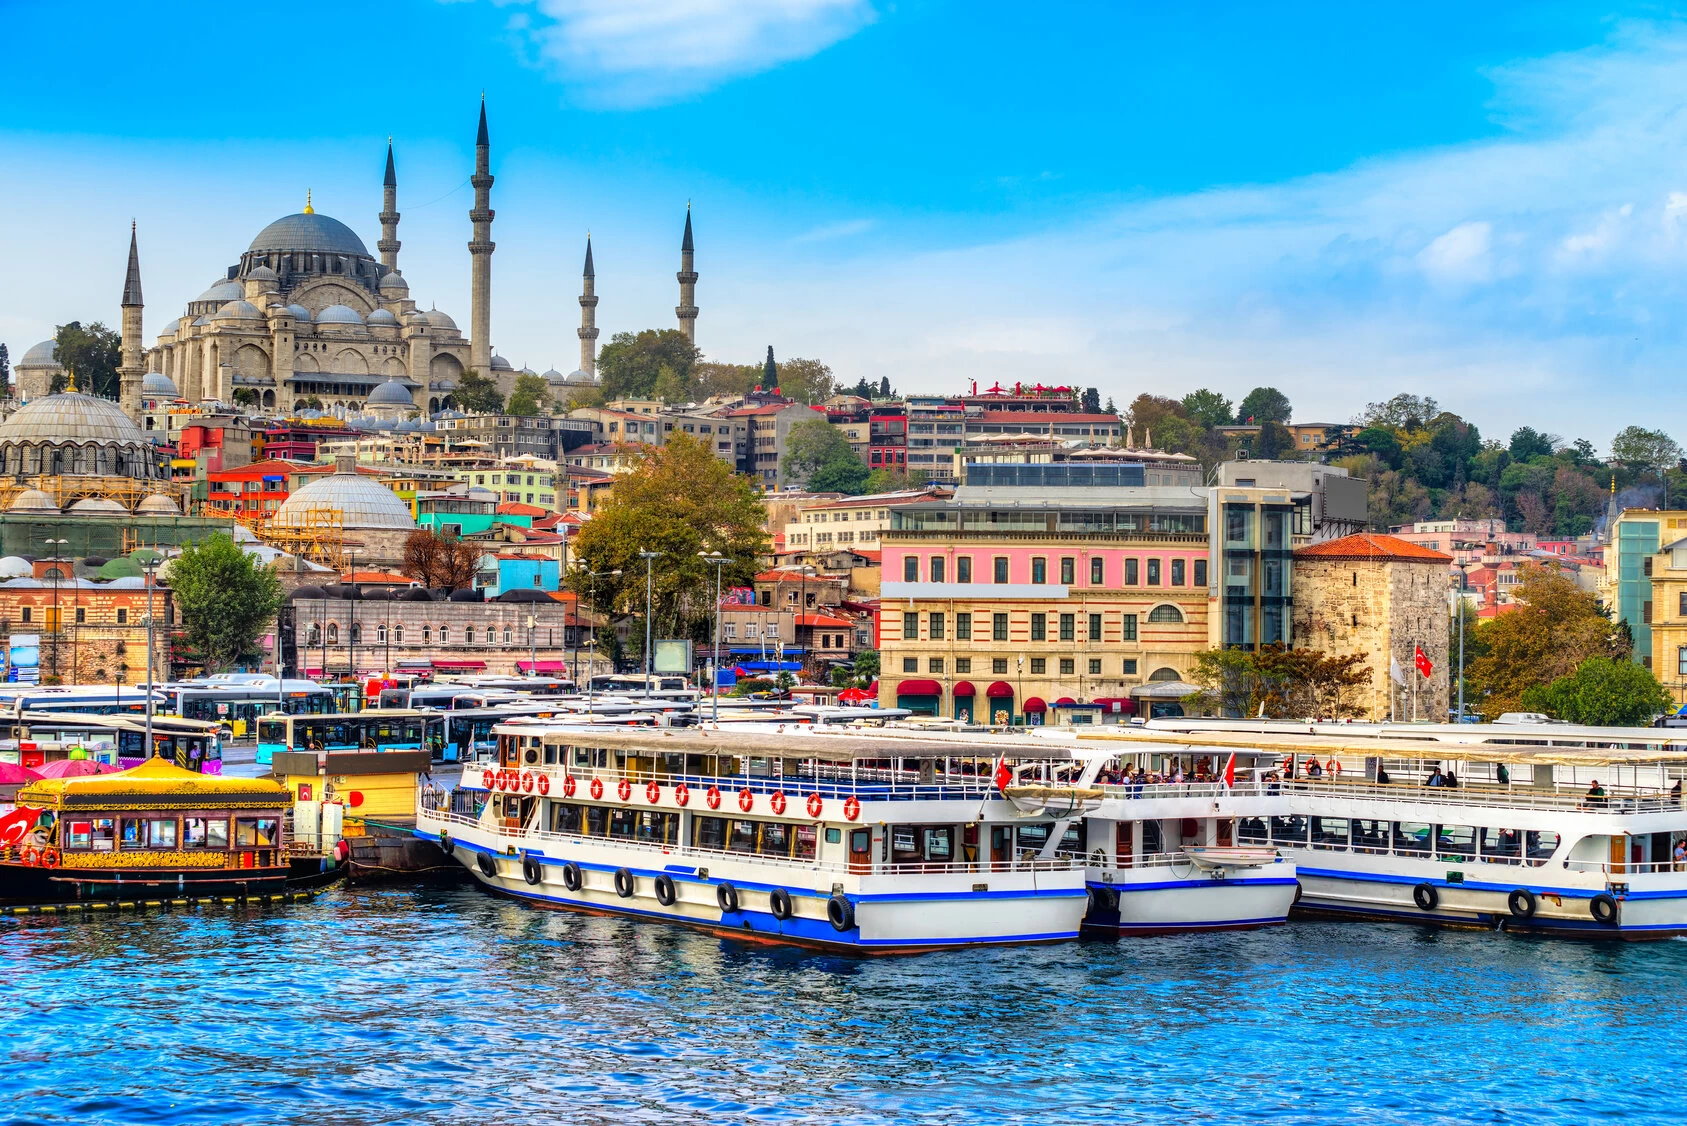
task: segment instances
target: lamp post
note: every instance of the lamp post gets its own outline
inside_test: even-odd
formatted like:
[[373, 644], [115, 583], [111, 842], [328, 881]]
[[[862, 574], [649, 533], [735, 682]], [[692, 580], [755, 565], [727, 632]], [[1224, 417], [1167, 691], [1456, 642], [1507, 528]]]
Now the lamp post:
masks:
[[[595, 617], [595, 580], [599, 577], [619, 576], [623, 573], [619, 568], [602, 572], [588, 571], [590, 613]], [[590, 670], [587, 676], [587, 689], [588, 717], [593, 714], [594, 695], [592, 685], [592, 675]], [[595, 671], [595, 663], [597, 639], [595, 619], [592, 628], [592, 643], [591, 647], [593, 671]]]
[[67, 539], [49, 539], [45, 541], [52, 553], [49, 557], [51, 578], [53, 583], [52, 608], [50, 623], [52, 629], [53, 643], [52, 675], [56, 683], [58, 679], [58, 635], [62, 630], [62, 624], [60, 620], [58, 586], [61, 575], [58, 564], [61, 549], [70, 543]]
[[529, 672], [531, 676], [537, 676], [536, 646], [536, 616], [531, 613], [527, 615], [526, 623], [529, 630], [530, 640], [530, 668]]
[[147, 604], [145, 617], [147, 670], [146, 675], [145, 732], [144, 744], [146, 757], [150, 759], [154, 753], [152, 728], [154, 711], [153, 692], [153, 641], [154, 629], [153, 596], [156, 573], [160, 564], [160, 556], [155, 552], [147, 552], [140, 563], [146, 579]]
[[699, 556], [716, 569], [716, 606], [713, 645], [713, 668], [711, 680], [712, 699], [712, 720], [718, 724], [721, 625], [722, 569], [729, 560], [719, 553], [698, 552]]
[[[359, 681], [355, 661], [355, 646], [357, 631], [356, 605], [358, 596], [357, 573], [355, 565], [356, 547], [349, 545], [346, 549], [350, 561], [351, 571], [351, 582], [347, 588], [350, 605], [350, 618], [347, 633], [348, 659], [349, 674], [354, 684]], [[359, 701], [363, 698], [360, 684], [357, 694]]]
[[645, 671], [645, 696], [648, 700], [651, 693], [651, 679], [653, 667], [652, 638], [652, 601], [653, 579], [653, 561], [662, 553], [642, 550], [638, 555], [645, 560], [647, 565], [646, 631], [644, 659]]

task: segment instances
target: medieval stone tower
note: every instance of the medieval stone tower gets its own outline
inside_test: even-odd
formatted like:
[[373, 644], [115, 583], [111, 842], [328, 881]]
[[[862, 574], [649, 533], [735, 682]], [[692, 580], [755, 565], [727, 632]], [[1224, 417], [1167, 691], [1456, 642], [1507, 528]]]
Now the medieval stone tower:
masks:
[[590, 234], [588, 233], [584, 264], [582, 294], [579, 299], [581, 310], [581, 326], [577, 332], [581, 342], [580, 371], [595, 378], [595, 345], [600, 332], [595, 324], [595, 310], [599, 300], [595, 293], [595, 275]]
[[690, 206], [688, 202], [686, 218], [681, 250], [681, 268], [676, 277], [680, 284], [680, 303], [676, 310], [680, 328], [686, 335], [691, 345], [696, 346], [695, 323], [699, 310], [695, 303], [695, 286], [699, 276], [694, 268], [694, 248]]
[[489, 172], [489, 137], [483, 94], [476, 145], [475, 168], [471, 181], [475, 194], [475, 204], [469, 214], [473, 228], [473, 236], [468, 245], [471, 256], [470, 364], [482, 377], [491, 378], [490, 309], [490, 261], [495, 245], [491, 239], [491, 229], [494, 213], [490, 206], [489, 193], [495, 179]]
[[383, 185], [383, 208], [378, 217], [381, 228], [381, 239], [376, 243], [383, 265], [390, 270], [398, 270], [397, 257], [401, 244], [397, 237], [397, 228], [400, 216], [396, 209], [396, 198], [397, 184], [392, 141], [390, 136]]
[[132, 419], [139, 419], [141, 404], [141, 387], [144, 370], [144, 348], [142, 337], [143, 302], [136, 231], [133, 221], [126, 276], [121, 302], [121, 362], [118, 370], [120, 408]]

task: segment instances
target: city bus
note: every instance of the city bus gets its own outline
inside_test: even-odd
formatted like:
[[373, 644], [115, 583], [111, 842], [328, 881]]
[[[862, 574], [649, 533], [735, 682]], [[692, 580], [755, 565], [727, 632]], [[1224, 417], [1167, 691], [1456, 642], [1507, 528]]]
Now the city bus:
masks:
[[[0, 761], [33, 768], [70, 757], [84, 757], [125, 769], [142, 764], [147, 759], [145, 718], [126, 715], [100, 716], [42, 712], [29, 712], [0, 718]], [[222, 748], [216, 724], [155, 715], [152, 726], [153, 752], [182, 768], [208, 774], [222, 773]]]
[[252, 731], [259, 717], [281, 711], [291, 714], [333, 714], [339, 710], [335, 692], [310, 680], [289, 679], [281, 682], [279, 696], [275, 677], [253, 676], [236, 680], [216, 678], [168, 683], [159, 687], [168, 700], [162, 711], [185, 718], [220, 723], [231, 736], [244, 736]]
[[497, 742], [492, 730], [495, 724], [535, 718], [548, 718], [562, 711], [555, 703], [532, 700], [499, 701], [484, 707], [459, 707], [439, 713], [442, 743], [429, 745], [435, 758], [448, 762], [468, 762], [488, 760], [495, 757]]
[[[147, 694], [144, 687], [131, 688], [120, 685], [101, 686], [47, 686], [6, 684], [0, 686], [0, 713], [21, 711], [50, 712], [89, 715], [145, 715]], [[167, 697], [155, 686], [153, 696], [155, 714], [166, 709]]]
[[355, 714], [305, 715], [267, 715], [259, 718], [256, 762], [270, 766], [277, 751], [325, 751], [329, 752], [418, 750], [440, 746], [443, 739], [441, 714], [407, 709], [374, 709]]

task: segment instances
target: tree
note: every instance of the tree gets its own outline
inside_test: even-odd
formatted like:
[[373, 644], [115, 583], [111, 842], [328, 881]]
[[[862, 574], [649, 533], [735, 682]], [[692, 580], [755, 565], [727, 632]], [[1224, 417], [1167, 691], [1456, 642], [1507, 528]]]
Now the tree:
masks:
[[769, 344], [762, 372], [761, 383], [765, 390], [773, 390], [779, 387], [779, 370], [775, 360], [773, 347]]
[[786, 397], [810, 405], [822, 403], [836, 392], [832, 368], [817, 359], [793, 358], [777, 365], [777, 385]]
[[403, 548], [403, 560], [399, 571], [430, 589], [456, 590], [472, 587], [481, 552], [478, 547], [450, 533], [420, 527], [407, 536]]
[[[121, 362], [121, 339], [119, 334], [108, 329], [101, 322], [94, 322], [85, 327], [74, 320], [55, 329], [56, 356], [59, 364], [75, 377], [78, 391], [113, 398], [119, 395], [117, 369]], [[64, 389], [64, 377], [55, 377], [51, 392], [56, 393]]]
[[840, 430], [820, 416], [794, 424], [790, 430], [783, 469], [787, 480], [806, 480], [806, 487], [812, 491], [836, 491], [857, 496], [868, 480], [869, 472]]
[[534, 416], [540, 414], [543, 406], [549, 403], [549, 386], [541, 375], [521, 374], [517, 378], [509, 398], [506, 410], [508, 414], [519, 416]]
[[259, 401], [257, 392], [254, 388], [240, 387], [233, 390], [232, 396], [235, 403], [255, 406]]
[[[647, 550], [661, 553], [652, 570], [655, 635], [707, 640], [714, 620], [714, 570], [699, 552], [717, 552], [728, 559], [721, 576], [727, 586], [749, 586], [769, 545], [759, 490], [751, 481], [739, 477], [706, 446], [689, 435], [676, 433], [662, 446], [642, 447], [630, 470], [618, 478], [613, 492], [576, 537], [574, 555], [581, 565], [568, 573], [567, 582], [579, 594], [588, 591], [588, 572], [622, 571], [597, 580], [597, 606], [644, 616], [646, 564], [638, 553]], [[642, 643], [643, 630], [633, 631]]]
[[319, 396], [311, 395], [295, 400], [295, 407], [302, 409], [312, 409], [321, 410], [323, 407], [323, 402]]
[[1515, 461], [1527, 461], [1532, 457], [1552, 455], [1557, 441], [1555, 436], [1543, 434], [1528, 426], [1524, 426], [1513, 432], [1510, 438], [1509, 451], [1511, 458]]
[[255, 657], [257, 636], [273, 620], [285, 600], [277, 577], [223, 533], [215, 533], [202, 542], [185, 547], [179, 557], [169, 563], [166, 577], [182, 616], [188, 643], [200, 656], [207, 670], [218, 671]]
[[663, 368], [670, 368], [689, 386], [692, 371], [701, 355], [684, 333], [676, 329], [647, 329], [636, 333], [624, 332], [615, 334], [599, 354], [597, 368], [607, 400], [650, 398]]
[[866, 686], [879, 675], [881, 665], [879, 651], [872, 649], [859, 650], [853, 657], [852, 666], [855, 676], [861, 687]]
[[1251, 390], [1238, 406], [1236, 413], [1238, 420], [1245, 424], [1260, 424], [1266, 422], [1289, 423], [1292, 410], [1289, 399], [1275, 388], [1261, 387]]
[[893, 469], [880, 468], [871, 470], [862, 487], [863, 496], [906, 490], [915, 485], [906, 472]]
[[1098, 389], [1094, 387], [1083, 389], [1080, 405], [1083, 412], [1091, 414], [1099, 414], [1101, 410], [1101, 397]]
[[1506, 712], [1524, 710], [1522, 695], [1528, 688], [1567, 676], [1590, 657], [1627, 658], [1629, 648], [1592, 594], [1578, 589], [1573, 580], [1553, 567], [1528, 565], [1521, 568], [1514, 594], [1517, 607], [1481, 624], [1475, 632], [1482, 655], [1467, 663], [1469, 681], [1477, 687], [1483, 697], [1475, 704], [1489, 718]]
[[1682, 457], [1682, 449], [1665, 432], [1630, 425], [1613, 438], [1611, 449], [1613, 459], [1635, 472], [1661, 473], [1664, 469], [1676, 465]]
[[1425, 421], [1439, 414], [1439, 406], [1434, 398], [1401, 393], [1384, 402], [1369, 403], [1352, 421], [1360, 427], [1380, 426], [1398, 430], [1420, 429]]
[[758, 365], [739, 365], [705, 361], [695, 364], [692, 370], [689, 390], [692, 398], [699, 401], [715, 396], [732, 399], [745, 397], [759, 383], [762, 376], [762, 367]]
[[1182, 405], [1188, 417], [1206, 427], [1211, 428], [1234, 424], [1235, 417], [1231, 401], [1219, 393], [1208, 389], [1199, 389], [1184, 395]]
[[1256, 456], [1265, 459], [1277, 459], [1294, 454], [1296, 449], [1293, 436], [1280, 422], [1268, 421], [1261, 425], [1257, 443]]
[[465, 411], [493, 414], [503, 413], [504, 400], [494, 381], [484, 377], [474, 368], [464, 371], [452, 396], [459, 408]]
[[4, 391], [10, 385], [10, 374], [9, 351], [6, 344], [0, 342], [0, 391]]
[[1538, 711], [1573, 724], [1600, 726], [1648, 726], [1659, 713], [1672, 709], [1673, 699], [1649, 670], [1631, 661], [1602, 657], [1590, 657], [1577, 666], [1574, 672], [1545, 684], [1532, 685], [1522, 693], [1522, 705], [1527, 710]]
[[1357, 693], [1372, 680], [1364, 653], [1335, 657], [1313, 649], [1292, 649], [1274, 643], [1252, 653], [1238, 649], [1212, 649], [1197, 653], [1188, 681], [1205, 688], [1190, 701], [1228, 716], [1309, 717], [1346, 718], [1363, 712]]
[[892, 387], [888, 375], [882, 378], [880, 386], [880, 397], [888, 399], [892, 397]]
[[659, 371], [651, 392], [651, 397], [665, 404], [681, 404], [691, 401], [690, 387], [686, 379], [670, 366], [664, 365]]

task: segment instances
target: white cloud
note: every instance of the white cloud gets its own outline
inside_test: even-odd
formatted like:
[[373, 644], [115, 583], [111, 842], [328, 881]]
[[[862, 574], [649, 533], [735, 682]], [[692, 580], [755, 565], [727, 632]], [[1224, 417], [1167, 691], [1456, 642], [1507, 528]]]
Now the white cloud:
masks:
[[1493, 227], [1487, 222], [1467, 222], [1457, 226], [1433, 240], [1417, 257], [1419, 262], [1430, 275], [1442, 280], [1457, 282], [1486, 280], [1490, 272], [1489, 254]]
[[877, 225], [875, 220], [863, 218], [819, 225], [792, 238], [789, 242], [794, 245], [849, 239], [873, 230]]

